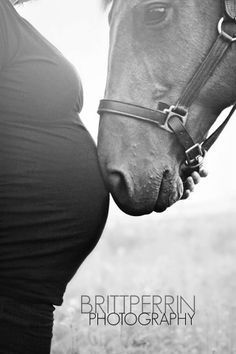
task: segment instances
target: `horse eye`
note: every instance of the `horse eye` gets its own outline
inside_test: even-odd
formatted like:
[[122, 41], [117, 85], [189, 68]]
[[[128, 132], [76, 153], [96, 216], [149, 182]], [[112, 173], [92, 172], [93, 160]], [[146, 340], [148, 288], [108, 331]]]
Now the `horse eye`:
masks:
[[154, 25], [164, 21], [167, 16], [168, 11], [168, 6], [165, 5], [167, 4], [155, 4], [157, 3], [148, 5], [145, 11], [145, 20], [146, 24], [150, 25]]

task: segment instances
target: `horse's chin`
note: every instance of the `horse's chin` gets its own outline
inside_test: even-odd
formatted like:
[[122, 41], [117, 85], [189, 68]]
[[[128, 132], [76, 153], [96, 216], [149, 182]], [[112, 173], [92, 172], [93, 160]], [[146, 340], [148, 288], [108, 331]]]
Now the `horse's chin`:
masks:
[[154, 209], [155, 212], [159, 213], [164, 212], [167, 208], [171, 206], [179, 200], [180, 200], [183, 194], [184, 189], [182, 180], [179, 176], [175, 181], [174, 183], [173, 180], [171, 184], [163, 179], [161, 184], [159, 193]]
[[132, 205], [125, 205], [121, 203], [113, 197], [114, 200], [117, 205], [121, 211], [122, 211], [126, 214], [132, 216], [139, 217], [137, 216], [142, 216], [150, 214], [154, 211], [154, 207], [150, 208], [135, 207]]
[[131, 216], [141, 216], [150, 214], [154, 211], [156, 203], [157, 197], [158, 196], [153, 196], [153, 193], [150, 197], [148, 201], [143, 199], [142, 197], [137, 199], [135, 198], [128, 198], [126, 194], [126, 198], [122, 198], [121, 195], [117, 196], [112, 193], [112, 196], [115, 202], [119, 208], [120, 209], [126, 214], [130, 215]]

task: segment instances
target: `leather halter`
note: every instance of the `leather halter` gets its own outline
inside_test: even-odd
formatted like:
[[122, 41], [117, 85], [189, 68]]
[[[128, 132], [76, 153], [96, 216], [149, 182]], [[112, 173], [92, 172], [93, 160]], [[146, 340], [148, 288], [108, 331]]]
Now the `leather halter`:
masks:
[[[226, 118], [220, 126], [207, 138], [200, 143], [195, 142], [188, 131], [185, 126], [188, 116], [189, 109], [206, 83], [213, 74], [216, 68], [232, 45], [236, 40], [236, 0], [224, 0], [225, 10], [224, 16], [219, 20], [218, 27], [218, 36], [206, 57], [189, 82], [183, 91], [180, 98], [175, 105], [170, 105], [160, 102], [158, 104], [158, 109], [154, 110], [134, 104], [113, 100], [105, 99], [101, 100], [98, 111], [99, 114], [108, 113], [119, 115], [141, 120], [155, 124], [160, 128], [172, 133], [174, 133], [185, 152], [185, 178], [194, 171], [198, 171], [202, 165], [205, 154], [215, 142], [236, 110], [236, 102]], [[225, 28], [227, 25], [227, 33]]]

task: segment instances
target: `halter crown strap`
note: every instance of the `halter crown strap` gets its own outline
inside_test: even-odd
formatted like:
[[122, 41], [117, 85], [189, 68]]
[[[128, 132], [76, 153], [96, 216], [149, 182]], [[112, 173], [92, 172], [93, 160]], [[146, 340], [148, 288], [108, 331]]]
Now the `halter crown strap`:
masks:
[[226, 37], [226, 33], [222, 31], [222, 26], [223, 20], [222, 22], [222, 18], [219, 23], [219, 34], [216, 40], [205, 59], [198, 69], [195, 74], [189, 82], [181, 96], [178, 101], [176, 107], [182, 107], [188, 110], [188, 109], [199, 95], [200, 91], [205, 85], [213, 74], [215, 70], [225, 55], [228, 50], [231, 46], [233, 39]]

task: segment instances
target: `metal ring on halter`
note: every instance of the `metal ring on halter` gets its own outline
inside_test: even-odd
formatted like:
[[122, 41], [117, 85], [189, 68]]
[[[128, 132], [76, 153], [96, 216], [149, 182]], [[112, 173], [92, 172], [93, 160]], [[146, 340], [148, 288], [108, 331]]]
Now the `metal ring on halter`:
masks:
[[196, 170], [199, 167], [203, 165], [204, 160], [206, 153], [206, 152], [201, 146], [201, 144], [196, 144], [192, 149], [196, 148], [200, 149], [199, 151], [199, 155], [194, 158], [195, 159], [189, 160], [188, 157], [188, 149], [185, 153], [187, 158], [185, 161], [185, 166], [192, 170]]
[[174, 113], [174, 109], [176, 109], [176, 107], [175, 105], [171, 105], [170, 107], [164, 109], [163, 112], [164, 113], [168, 114], [167, 115], [164, 125], [161, 126], [161, 128], [162, 128], [173, 134], [174, 133], [172, 129], [170, 128], [169, 124], [169, 120], [173, 117], [178, 117], [181, 121], [184, 126], [186, 124], [187, 116], [187, 112], [186, 115], [181, 115], [175, 112]]
[[195, 171], [199, 173], [202, 166], [203, 166], [205, 154], [206, 154], [206, 152], [203, 148], [202, 155], [203, 156], [199, 156], [194, 159], [195, 160], [190, 161], [186, 160], [182, 162], [181, 167], [181, 177], [183, 181], [186, 181], [187, 178], [191, 176], [194, 171], [195, 173]]
[[222, 26], [224, 21], [224, 17], [223, 17], [219, 20], [218, 25], [218, 33], [224, 37], [231, 42], [236, 42], [236, 34], [234, 34], [234, 37], [233, 37], [225, 32], [224, 30], [223, 32]]

